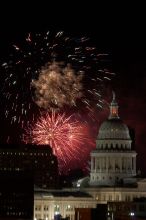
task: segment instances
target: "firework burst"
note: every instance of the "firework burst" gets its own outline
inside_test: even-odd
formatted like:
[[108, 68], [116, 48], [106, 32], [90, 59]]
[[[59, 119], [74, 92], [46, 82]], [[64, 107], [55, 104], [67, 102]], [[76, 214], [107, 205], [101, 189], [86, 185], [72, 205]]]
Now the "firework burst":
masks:
[[77, 73], [77, 75], [68, 63], [68, 65], [64, 67], [62, 63], [52, 62], [54, 63], [48, 63], [46, 67], [41, 70], [43, 71], [40, 72], [38, 80], [36, 80], [32, 81], [32, 86], [34, 87], [35, 91], [35, 100], [36, 104], [40, 107], [48, 110], [53, 109], [53, 110], [62, 108], [66, 105], [71, 106], [75, 106], [76, 104], [76, 100], [81, 98], [83, 94], [82, 93], [82, 73]]
[[[77, 120], [75, 120], [73, 115], [66, 117], [65, 113], [61, 114], [53, 112], [51, 113], [53, 114], [46, 114], [41, 116], [35, 124], [27, 129], [25, 134], [24, 137], [24, 141], [28, 143], [29, 142], [36, 144], [50, 145], [52, 148], [55, 155], [57, 156], [59, 164], [60, 172], [67, 171], [71, 166], [75, 167], [76, 165], [81, 166], [85, 160], [89, 154], [89, 153], [92, 147], [93, 149], [93, 144], [87, 132], [87, 124], [86, 126], [82, 123]], [[84, 144], [86, 143], [87, 145]]]
[[[13, 44], [7, 61], [1, 63], [1, 88], [0, 92], [1, 96], [1, 108], [3, 112], [1, 110], [1, 115], [6, 117], [13, 124], [19, 123], [23, 127], [27, 123], [32, 122], [37, 114], [42, 108], [50, 110], [46, 108], [61, 108], [65, 105], [73, 106], [77, 106], [77, 109], [82, 108], [82, 105], [92, 113], [93, 105], [102, 107], [101, 87], [104, 80], [110, 80], [111, 76], [110, 72], [106, 70], [104, 64], [106, 59], [104, 57], [108, 54], [102, 54], [97, 51], [96, 47], [92, 46], [90, 39], [83, 37], [78, 38], [67, 36], [62, 32], [53, 33], [49, 32], [39, 34], [29, 33], [25, 38], [25, 39]], [[63, 61], [63, 65], [57, 65], [52, 77], [49, 71], [54, 64], [54, 60], [59, 63]], [[53, 82], [53, 76], [57, 81], [57, 85], [53, 84], [51, 86], [51, 79]], [[46, 87], [47, 85], [47, 89], [43, 89]]]

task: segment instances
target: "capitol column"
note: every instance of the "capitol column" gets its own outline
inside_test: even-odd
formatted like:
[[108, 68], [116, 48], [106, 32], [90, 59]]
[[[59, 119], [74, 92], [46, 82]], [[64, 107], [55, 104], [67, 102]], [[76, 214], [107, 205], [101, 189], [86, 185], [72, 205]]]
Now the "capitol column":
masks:
[[134, 170], [135, 175], [136, 173], [136, 157], [134, 157], [133, 160]]
[[100, 158], [101, 162], [101, 172], [103, 172], [103, 157]]
[[108, 169], [109, 165], [108, 161], [108, 157], [106, 157], [106, 173], [108, 173]]
[[93, 170], [93, 157], [91, 157], [91, 173]]
[[121, 174], [122, 172], [122, 157], [120, 157], [119, 160], [120, 172]]
[[126, 156], [126, 173], [128, 173], [128, 158]]
[[100, 174], [102, 171], [102, 159], [101, 161], [102, 158], [100, 156], [99, 161], [99, 166]]
[[94, 163], [93, 168], [95, 173], [97, 170], [97, 157], [94, 157]]
[[115, 158], [113, 158], [112, 161], [112, 171], [115, 172]]
[[132, 166], [132, 156], [130, 159], [130, 167], [131, 173], [133, 169]]
[[124, 156], [124, 171], [125, 173], [127, 169], [126, 168], [126, 158]]

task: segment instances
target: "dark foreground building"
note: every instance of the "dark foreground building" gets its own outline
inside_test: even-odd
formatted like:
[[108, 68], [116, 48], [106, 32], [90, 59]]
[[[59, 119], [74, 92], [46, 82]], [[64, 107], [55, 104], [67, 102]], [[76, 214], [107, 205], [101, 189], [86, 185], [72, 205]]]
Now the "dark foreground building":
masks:
[[144, 198], [136, 198], [132, 201], [126, 202], [122, 201], [116, 202], [118, 201], [112, 201], [107, 203], [108, 208], [107, 217], [108, 217], [107, 220], [138, 220], [142, 219], [145, 220], [146, 218], [146, 198], [142, 197]]
[[32, 220], [33, 218], [34, 195], [33, 188], [33, 181], [32, 177], [28, 172], [20, 171], [0, 171], [0, 220], [7, 220], [11, 219], [16, 220]]
[[42, 145], [38, 146], [34, 145], [28, 145], [4, 145], [0, 146], [0, 171], [26, 171], [30, 173], [33, 177], [34, 181], [34, 185], [35, 185], [42, 188], [53, 188], [57, 187], [58, 183], [58, 164], [56, 156], [53, 155], [51, 147]]
[[96, 208], [76, 208], [75, 211], [75, 220], [95, 220], [99, 219], [103, 220], [107, 220], [107, 205], [105, 204], [98, 204]]

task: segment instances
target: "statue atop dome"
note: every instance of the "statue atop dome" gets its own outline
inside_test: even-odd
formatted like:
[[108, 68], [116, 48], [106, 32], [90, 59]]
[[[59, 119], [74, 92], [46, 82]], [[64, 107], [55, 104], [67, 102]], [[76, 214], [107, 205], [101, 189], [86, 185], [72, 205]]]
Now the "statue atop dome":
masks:
[[114, 91], [112, 91], [113, 97], [112, 101], [116, 99], [115, 98], [116, 96]]

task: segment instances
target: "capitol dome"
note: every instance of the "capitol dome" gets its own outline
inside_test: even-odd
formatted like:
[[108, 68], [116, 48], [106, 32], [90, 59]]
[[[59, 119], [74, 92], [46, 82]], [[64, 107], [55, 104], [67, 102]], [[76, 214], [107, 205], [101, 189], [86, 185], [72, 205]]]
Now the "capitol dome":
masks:
[[128, 125], [126, 125], [121, 121], [123, 120], [117, 119], [109, 119], [105, 121], [101, 124], [99, 131], [98, 138], [99, 139], [119, 139], [128, 140], [130, 139], [129, 130], [127, 126]]
[[115, 99], [115, 94], [113, 91], [113, 99], [110, 105], [110, 114], [107, 120], [104, 121], [101, 125], [99, 129], [99, 132], [97, 137], [96, 146], [97, 149], [103, 150], [107, 149], [108, 150], [124, 150], [128, 149], [127, 150], [131, 149], [131, 140], [128, 127], [123, 122], [120, 118], [118, 114], [118, 105]]

